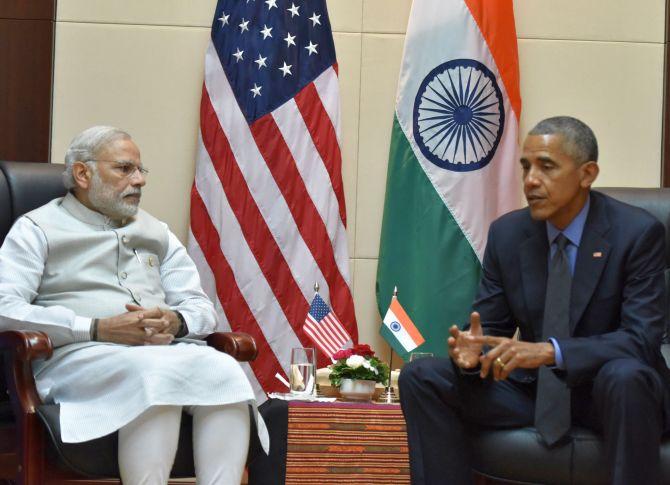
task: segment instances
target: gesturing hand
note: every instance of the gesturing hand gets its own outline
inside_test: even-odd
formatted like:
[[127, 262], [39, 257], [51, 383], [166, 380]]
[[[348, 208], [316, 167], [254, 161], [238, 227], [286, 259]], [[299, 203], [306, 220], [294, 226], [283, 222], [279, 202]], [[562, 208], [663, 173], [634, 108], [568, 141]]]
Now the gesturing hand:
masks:
[[172, 334], [163, 334], [168, 325], [162, 318], [162, 311], [158, 308], [149, 310], [144, 309], [131, 311], [112, 317], [99, 319], [97, 330], [98, 341], [110, 342], [129, 345], [162, 344], [170, 343], [173, 338]]
[[453, 325], [449, 331], [451, 336], [448, 339], [448, 348], [449, 354], [453, 361], [461, 368], [468, 369], [476, 367], [479, 363], [479, 359], [483, 345], [483, 343], [473, 338], [483, 336], [481, 325], [480, 315], [476, 312], [472, 312], [470, 318], [470, 329], [467, 331], [460, 331], [457, 326]]
[[480, 377], [485, 378], [491, 371], [495, 380], [505, 380], [513, 370], [517, 368], [533, 369], [545, 365], [553, 365], [555, 361], [554, 346], [549, 342], [527, 342], [503, 337], [484, 336], [480, 337], [473, 337], [474, 341], [493, 348], [479, 358], [481, 365]]

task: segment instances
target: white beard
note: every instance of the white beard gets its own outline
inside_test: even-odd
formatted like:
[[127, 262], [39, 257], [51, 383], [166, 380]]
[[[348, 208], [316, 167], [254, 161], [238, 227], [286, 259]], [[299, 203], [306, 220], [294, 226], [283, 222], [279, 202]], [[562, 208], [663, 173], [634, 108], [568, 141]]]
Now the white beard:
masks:
[[93, 207], [101, 213], [114, 220], [120, 221], [136, 215], [138, 211], [138, 205], [126, 202], [123, 198], [128, 195], [141, 195], [141, 189], [130, 186], [125, 189], [120, 193], [116, 193], [113, 188], [105, 184], [100, 178], [96, 170], [94, 170], [88, 195], [89, 200]]

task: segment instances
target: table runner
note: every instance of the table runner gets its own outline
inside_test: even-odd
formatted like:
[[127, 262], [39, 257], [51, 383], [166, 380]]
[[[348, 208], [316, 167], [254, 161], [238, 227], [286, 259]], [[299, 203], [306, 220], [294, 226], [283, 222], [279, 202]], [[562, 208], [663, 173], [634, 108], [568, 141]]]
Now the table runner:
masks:
[[291, 402], [288, 411], [288, 428], [286, 462], [286, 484], [359, 483], [372, 484], [409, 484], [409, 464], [407, 439], [404, 419], [399, 405], [339, 402], [331, 403], [315, 403]]

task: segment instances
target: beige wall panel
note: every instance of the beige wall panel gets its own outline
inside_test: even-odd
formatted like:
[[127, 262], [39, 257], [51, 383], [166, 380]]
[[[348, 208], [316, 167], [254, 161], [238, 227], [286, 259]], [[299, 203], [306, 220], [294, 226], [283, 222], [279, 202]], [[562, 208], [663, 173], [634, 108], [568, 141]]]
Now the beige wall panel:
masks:
[[403, 35], [385, 35], [363, 34], [363, 45], [361, 81], [361, 108], [359, 136], [357, 206], [357, 217], [355, 257], [376, 258], [378, 253], [386, 180], [389, 144], [394, 113], [396, 91], [404, 39]]
[[364, 0], [363, 7], [363, 32], [378, 33], [405, 33], [412, 3], [412, 0]]
[[71, 138], [82, 129], [95, 124], [111, 124], [126, 129], [133, 135], [141, 149], [143, 162], [151, 170], [141, 206], [167, 223], [182, 241], [186, 241], [189, 207], [189, 195], [192, 182], [205, 49], [208, 38], [208, 29], [59, 23], [56, 32], [55, 67], [52, 145], [52, 160], [61, 160]]
[[342, 118], [341, 129], [342, 173], [347, 214], [347, 230], [349, 254], [351, 257], [354, 253], [354, 247], [356, 223], [356, 200], [358, 144], [360, 83], [361, 59], [361, 34], [334, 33], [334, 38], [338, 61], [341, 101], [341, 114]]
[[[57, 11], [57, 20], [63, 21], [111, 23], [183, 26], [195, 26], [210, 27], [214, 10], [217, 4], [217, 0], [63, 0], [59, 0]], [[360, 32], [362, 21], [362, 0], [328, 0], [328, 8], [331, 20], [331, 26], [334, 31], [353, 32]]]
[[[359, 334], [359, 341], [370, 345], [381, 358], [387, 362], [390, 356], [390, 348], [384, 339], [380, 336], [379, 331], [381, 323], [381, 319], [377, 307], [375, 292], [375, 288], [377, 265], [377, 259], [354, 259], [354, 279], [355, 283], [354, 292], [354, 297]], [[394, 368], [398, 365], [399, 361], [394, 360]]]
[[[332, 30], [336, 32], [361, 32], [363, 4], [363, 0], [327, 0], [327, 4]], [[309, 12], [310, 17], [312, 12]]]
[[114, 23], [157, 25], [190, 26], [197, 26], [210, 27], [217, 0], [71, 0], [59, 0], [57, 7], [57, 21]]
[[638, 1], [622, 0], [514, 0], [517, 34], [521, 38], [603, 40], [664, 43], [665, 19], [665, 0], [642, 0]]
[[561, 41], [521, 40], [519, 43], [523, 108], [521, 129], [524, 134], [539, 120], [549, 116], [564, 114], [576, 116], [591, 126], [598, 138], [600, 150], [601, 172], [597, 186], [660, 186], [663, 82], [663, 45], [641, 44]]

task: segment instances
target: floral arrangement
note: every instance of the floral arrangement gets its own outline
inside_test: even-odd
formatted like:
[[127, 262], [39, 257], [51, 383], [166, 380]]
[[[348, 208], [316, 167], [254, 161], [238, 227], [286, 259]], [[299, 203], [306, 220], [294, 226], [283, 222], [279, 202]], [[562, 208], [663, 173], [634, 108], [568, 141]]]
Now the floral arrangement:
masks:
[[349, 349], [344, 349], [334, 353], [332, 358], [337, 361], [329, 366], [331, 372], [329, 378], [333, 386], [339, 387], [342, 379], [371, 380], [387, 385], [389, 377], [389, 366], [375, 357], [375, 353], [367, 344], [361, 344]]

